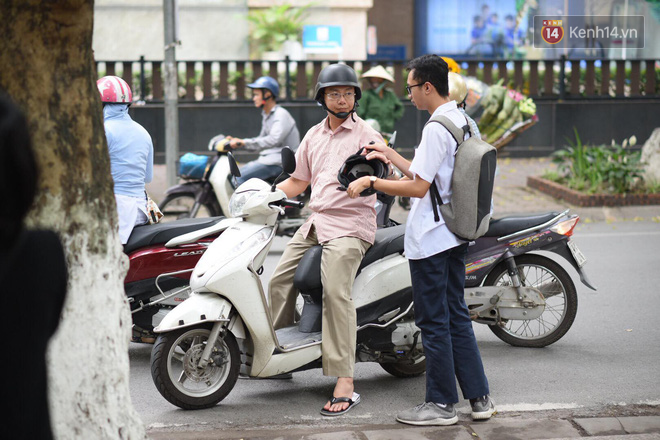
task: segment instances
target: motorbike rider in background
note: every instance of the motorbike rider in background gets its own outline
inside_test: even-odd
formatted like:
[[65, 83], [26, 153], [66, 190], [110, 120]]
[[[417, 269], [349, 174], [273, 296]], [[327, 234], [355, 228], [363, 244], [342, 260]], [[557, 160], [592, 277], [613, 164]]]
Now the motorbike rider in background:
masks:
[[279, 329], [293, 324], [296, 296], [293, 280], [298, 263], [307, 249], [318, 244], [323, 245], [321, 275], [323, 288], [322, 345], [323, 375], [338, 377], [332, 396], [320, 412], [325, 416], [341, 415], [361, 401], [359, 395], [354, 392], [353, 377], [356, 348], [356, 311], [351, 295], [354, 278], [365, 253], [374, 242], [376, 229], [375, 195], [352, 200], [339, 190], [338, 171], [347, 158], [356, 153], [362, 145], [383, 141], [382, 137], [362, 119], [353, 115], [362, 93], [355, 70], [344, 64], [331, 64], [320, 72], [315, 89], [315, 98], [327, 113], [327, 117], [307, 132], [296, 154], [296, 171], [278, 186], [290, 199], [303, 192], [311, 182], [314, 189], [308, 207], [314, 212], [288, 243], [270, 281], [269, 290], [271, 312], [274, 328]]
[[282, 171], [280, 150], [286, 146], [296, 151], [300, 142], [300, 136], [295, 121], [289, 112], [278, 104], [277, 99], [279, 92], [279, 85], [274, 78], [267, 76], [262, 76], [253, 83], [246, 85], [253, 90], [252, 99], [256, 108], [262, 108], [262, 126], [259, 135], [253, 138], [239, 138], [228, 136], [231, 148], [244, 148], [248, 150], [259, 151], [259, 158], [241, 167], [241, 176], [237, 178], [238, 186], [251, 178], [258, 178], [264, 180], [274, 180]]
[[97, 85], [103, 105], [104, 124], [110, 159], [112, 176], [114, 184], [114, 192], [117, 205], [119, 226], [119, 235], [122, 244], [126, 244], [134, 227], [148, 222], [147, 211], [147, 198], [144, 184], [151, 182], [153, 177], [153, 145], [151, 137], [147, 131], [130, 117], [128, 109], [132, 101], [132, 93], [130, 87], [122, 78], [115, 76], [105, 76], [97, 81]]

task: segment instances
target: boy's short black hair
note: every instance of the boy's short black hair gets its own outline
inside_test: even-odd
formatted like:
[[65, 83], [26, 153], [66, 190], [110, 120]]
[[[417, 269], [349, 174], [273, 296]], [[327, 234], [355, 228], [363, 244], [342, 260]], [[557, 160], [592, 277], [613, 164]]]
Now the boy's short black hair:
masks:
[[23, 219], [32, 205], [37, 189], [37, 166], [32, 149], [27, 123], [25, 118], [16, 105], [0, 89], [0, 199], [4, 205], [0, 213], [0, 248], [10, 248], [18, 237], [23, 225]]
[[429, 82], [435, 87], [439, 95], [443, 97], [447, 97], [449, 93], [448, 88], [448, 65], [440, 56], [433, 54], [427, 54], [416, 58], [410, 61], [406, 66], [409, 71], [413, 71], [413, 78], [419, 83], [424, 83]]

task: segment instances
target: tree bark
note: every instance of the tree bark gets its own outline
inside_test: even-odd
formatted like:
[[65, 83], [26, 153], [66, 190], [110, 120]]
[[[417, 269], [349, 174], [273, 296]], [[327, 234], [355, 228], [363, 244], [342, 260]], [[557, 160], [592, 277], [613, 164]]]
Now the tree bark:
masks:
[[[92, 50], [93, 0], [6, 0], [0, 3], [0, 37], [3, 47], [0, 51], [0, 87], [6, 91], [26, 114], [40, 171], [39, 188], [35, 205], [27, 218], [28, 227], [50, 229], [59, 232], [66, 254], [69, 271], [68, 293], [58, 332], [51, 342], [48, 355], [50, 411], [55, 438], [139, 439], [146, 438], [144, 427], [130, 400], [128, 347], [131, 331], [131, 315], [124, 295], [123, 280], [129, 264], [118, 239], [116, 210], [100, 101], [95, 83], [97, 78]], [[10, 294], [31, 294], [27, 279], [25, 291]]]

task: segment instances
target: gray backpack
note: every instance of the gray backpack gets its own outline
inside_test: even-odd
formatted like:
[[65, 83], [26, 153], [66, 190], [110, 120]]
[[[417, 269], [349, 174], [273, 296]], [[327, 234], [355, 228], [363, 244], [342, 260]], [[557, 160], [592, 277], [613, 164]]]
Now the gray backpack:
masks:
[[434, 180], [430, 188], [435, 220], [439, 222], [438, 207], [449, 230], [459, 238], [469, 242], [485, 234], [489, 227], [492, 196], [493, 192], [497, 150], [485, 141], [471, 135], [468, 139], [463, 140], [466, 133], [470, 132], [469, 124], [460, 129], [445, 116], [439, 116], [430, 119], [427, 123], [436, 122], [444, 126], [452, 135], [458, 144], [455, 154], [455, 163], [451, 181], [452, 195], [449, 203], [443, 204]]

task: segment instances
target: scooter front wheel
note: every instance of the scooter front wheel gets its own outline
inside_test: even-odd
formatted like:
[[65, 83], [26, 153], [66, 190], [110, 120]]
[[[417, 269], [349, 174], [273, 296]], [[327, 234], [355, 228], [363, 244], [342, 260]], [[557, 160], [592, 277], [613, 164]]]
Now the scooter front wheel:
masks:
[[164, 398], [174, 405], [184, 409], [202, 409], [212, 407], [225, 398], [233, 388], [238, 378], [240, 367], [240, 351], [234, 335], [229, 332], [217, 340], [208, 364], [205, 368], [199, 368], [199, 362], [212, 328], [211, 324], [181, 329], [159, 335], [152, 350], [151, 363], [152, 378], [158, 390]]

